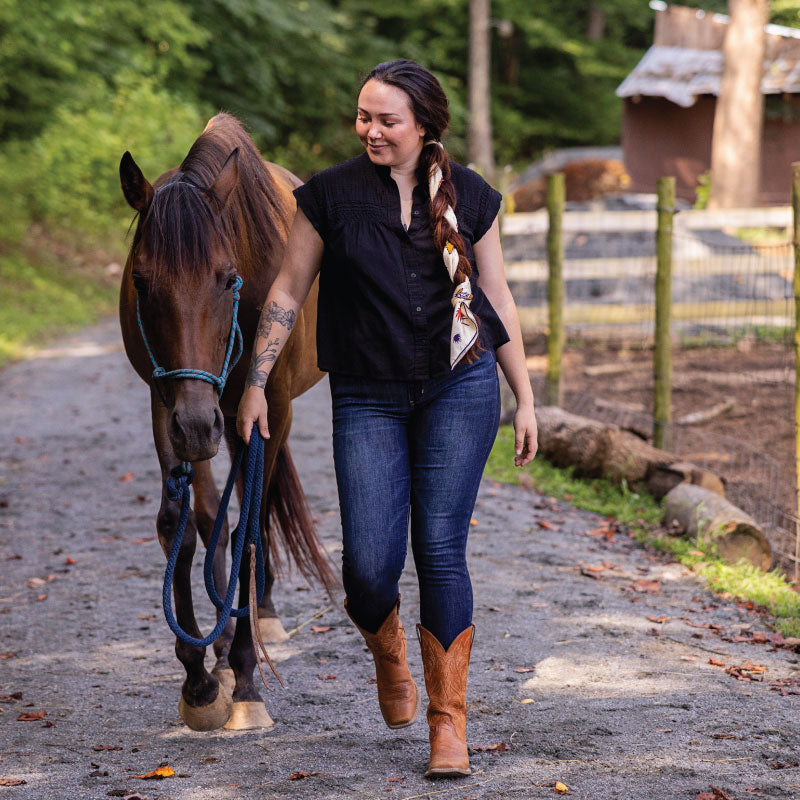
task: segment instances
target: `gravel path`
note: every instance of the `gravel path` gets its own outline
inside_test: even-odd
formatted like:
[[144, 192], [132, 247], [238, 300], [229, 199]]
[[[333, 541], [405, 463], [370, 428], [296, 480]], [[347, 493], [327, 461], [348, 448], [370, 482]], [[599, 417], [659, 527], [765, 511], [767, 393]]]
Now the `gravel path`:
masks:
[[[524, 489], [483, 481], [470, 541], [477, 632], [470, 675], [468, 736], [475, 774], [469, 780], [431, 783], [420, 777], [428, 754], [425, 722], [394, 733], [380, 721], [369, 658], [338, 602], [315, 622], [328, 632], [305, 627], [285, 645], [271, 647], [288, 687], [264, 694], [276, 725], [270, 733], [191, 732], [176, 713], [182, 674], [159, 605], [163, 558], [154, 535], [160, 482], [150, 433], [147, 390], [125, 362], [116, 322], [109, 321], [0, 374], [3, 410], [0, 426], [0, 778], [27, 781], [23, 786], [0, 788], [0, 798], [103, 798], [133, 794], [146, 800], [254, 798], [422, 798], [541, 798], [553, 796], [560, 780], [575, 798], [642, 800], [694, 798], [715, 786], [734, 797], [800, 798], [800, 736], [797, 685], [787, 685], [783, 695], [769, 683], [800, 676], [797, 654], [771, 645], [729, 640], [745, 631], [769, 631], [769, 619], [743, 607], [716, 600], [689, 571], [664, 557], [641, 549], [621, 530], [609, 540], [597, 532], [604, 520]], [[296, 402], [293, 454], [327, 546], [338, 551], [338, 509], [331, 457], [329, 395], [324, 381]], [[289, 630], [328, 606], [326, 597], [291, 574], [278, 583], [274, 602]], [[413, 563], [403, 578], [403, 616], [411, 633], [418, 609]], [[738, 681], [709, 658], [728, 666], [749, 663], [768, 667], [761, 681]], [[155, 782], [135, 778], [165, 762], [174, 767], [177, 777]], [[416, 641], [409, 641], [410, 668], [421, 680], [421, 662]], [[202, 628], [210, 628], [209, 604], [201, 595]], [[44, 720], [19, 722], [18, 715], [45, 710]], [[580, 570], [605, 563], [603, 571]]]

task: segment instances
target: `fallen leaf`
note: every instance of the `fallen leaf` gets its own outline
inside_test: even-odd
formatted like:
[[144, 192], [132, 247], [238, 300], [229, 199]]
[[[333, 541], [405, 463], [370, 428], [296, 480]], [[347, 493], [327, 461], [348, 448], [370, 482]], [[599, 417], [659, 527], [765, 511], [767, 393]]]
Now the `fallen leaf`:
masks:
[[600, 574], [594, 571], [590, 571], [585, 568], [580, 568], [580, 574], [586, 577], [589, 577], [596, 580], [600, 580]]
[[526, 698], [522, 700], [521, 699], [520, 704], [530, 704], [534, 702], [534, 700], [530, 698]]
[[538, 526], [543, 529], [550, 530], [558, 530], [558, 526], [552, 524], [546, 521], [542, 520], [537, 522]]
[[766, 633], [758, 631], [754, 631], [752, 634], [752, 638], [753, 642], [760, 643], [765, 643], [769, 641], [768, 635]]
[[75, 565], [77, 564], [77, 561], [70, 557], [67, 557], [64, 562], [64, 564], [68, 566]]
[[633, 590], [638, 592], [655, 593], [659, 591], [660, 587], [660, 581], [644, 579], [638, 579], [632, 583]]
[[117, 745], [96, 744], [92, 746], [94, 751], [114, 751], [123, 749], [121, 746]]
[[45, 594], [40, 594], [42, 595], [38, 595], [36, 599], [38, 601], [43, 601], [47, 599], [47, 595]]
[[522, 667], [517, 667], [515, 670], [516, 673], [530, 673], [535, 671], [535, 667], [524, 667], [520, 666]]
[[503, 741], [497, 744], [487, 745], [478, 745], [470, 746], [470, 749], [474, 752], [503, 751], [511, 749], [512, 748]]
[[26, 436], [18, 436], [16, 437], [15, 438], [15, 442], [18, 443], [24, 443], [26, 440]]
[[319, 773], [313, 772], [305, 772], [299, 771], [291, 774], [289, 777], [290, 780], [298, 780], [316, 775]]
[[42, 710], [37, 712], [23, 712], [18, 716], [17, 721], [36, 721], [43, 720], [46, 715], [46, 710]]
[[715, 666], [723, 667], [725, 666], [724, 662], [719, 661], [713, 658], [709, 658], [709, 659], [708, 663]]
[[684, 620], [685, 624], [692, 627], [697, 628], [709, 629], [709, 624], [695, 623], [693, 621], [686, 619], [688, 620]]
[[405, 777], [398, 777], [390, 776], [387, 778], [387, 782], [403, 782], [405, 779]]
[[173, 768], [165, 765], [159, 767], [155, 770], [139, 775], [133, 776], [136, 778], [147, 780], [161, 779], [174, 777], [175, 773]]
[[652, 615], [646, 615], [646, 619], [652, 622], [660, 624], [664, 623], [669, 621], [671, 619], [665, 615], [661, 615], [657, 617]]
[[55, 722], [51, 720], [46, 720], [42, 726], [44, 728], [48, 728], [55, 727]]
[[134, 473], [132, 472], [127, 472], [117, 480], [119, 480], [119, 482], [128, 482], [132, 481], [134, 477]]
[[8, 778], [0, 778], [0, 786], [6, 786], [8, 787], [24, 785], [27, 783], [25, 780], [14, 779]]
[[133, 541], [134, 544], [143, 544], [153, 540], [157, 537], [153, 536], [150, 536], [148, 537], [142, 537], [138, 538]]
[[148, 621], [156, 621], [157, 619], [158, 618], [154, 615], [150, 615], [140, 614], [139, 616], [138, 614], [138, 619]]
[[30, 588], [39, 588], [47, 584], [47, 579], [36, 577], [32, 577], [27, 579], [27, 586]]
[[554, 789], [556, 793], [568, 793], [569, 789], [567, 785], [557, 780], [554, 785]]
[[320, 633], [324, 633], [329, 631], [333, 629], [333, 626], [325, 626], [311, 625], [311, 631], [316, 634]]
[[16, 693], [4, 694], [0, 695], [0, 701], [8, 702], [9, 701], [21, 700], [23, 696], [23, 692], [14, 692]]
[[473, 518], [470, 519], [470, 524], [471, 526], [475, 526], [479, 525], [479, 523], [477, 519]]
[[767, 762], [769, 768], [775, 770], [795, 767], [800, 766], [800, 762], [781, 762], [774, 759], [768, 759]]
[[600, 565], [589, 565], [584, 569], [594, 572], [603, 572], [606, 568], [605, 563]]
[[332, 675], [318, 676], [319, 681], [320, 680], [334, 680], [338, 677], [334, 674], [330, 674]]
[[16, 657], [16, 652], [8, 651], [4, 651], [6, 652], [0, 652], [0, 660], [7, 660]]

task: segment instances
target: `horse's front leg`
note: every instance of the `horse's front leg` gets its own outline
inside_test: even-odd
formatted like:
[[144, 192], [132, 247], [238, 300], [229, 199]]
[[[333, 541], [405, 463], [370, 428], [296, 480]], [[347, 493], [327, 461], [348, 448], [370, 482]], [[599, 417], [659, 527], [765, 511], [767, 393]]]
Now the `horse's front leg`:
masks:
[[[175, 653], [187, 673], [182, 687], [179, 711], [186, 724], [194, 730], [212, 730], [224, 726], [232, 713], [232, 701], [230, 695], [214, 676], [207, 672], [204, 665], [205, 648], [188, 644], [176, 637]], [[171, 470], [180, 463], [174, 453], [167, 434], [167, 410], [156, 396], [151, 392], [151, 403], [154, 439], [162, 474], [162, 498], [157, 520], [158, 539], [166, 556], [170, 553], [180, 517], [180, 501], [169, 499], [165, 486]], [[196, 528], [193, 515], [190, 514], [183, 537], [174, 573], [173, 598], [176, 620], [182, 629], [196, 638], [202, 637], [194, 616], [191, 587], [191, 568], [196, 546]]]
[[[233, 710], [230, 718], [225, 727], [231, 730], [240, 730], [260, 728], [271, 728], [274, 724], [253, 681], [253, 676], [257, 658], [252, 637], [249, 616], [237, 618], [234, 637], [229, 654], [229, 661], [235, 675], [235, 686], [233, 692]], [[250, 556], [249, 549], [244, 550], [239, 575], [239, 608], [249, 604], [250, 567]]]
[[[194, 515], [197, 528], [204, 545], [208, 547], [219, 507], [220, 497], [213, 478], [210, 460], [194, 463], [195, 474], [193, 484], [195, 498], [194, 503]], [[229, 620], [218, 639], [212, 644], [217, 661], [212, 672], [223, 684], [228, 691], [233, 691], [234, 676], [228, 662], [228, 654], [234, 633], [234, 620]], [[228, 521], [224, 519], [214, 555], [213, 568], [214, 583], [219, 595], [224, 598], [227, 588], [226, 551], [229, 535]], [[217, 619], [220, 613], [218, 609]]]

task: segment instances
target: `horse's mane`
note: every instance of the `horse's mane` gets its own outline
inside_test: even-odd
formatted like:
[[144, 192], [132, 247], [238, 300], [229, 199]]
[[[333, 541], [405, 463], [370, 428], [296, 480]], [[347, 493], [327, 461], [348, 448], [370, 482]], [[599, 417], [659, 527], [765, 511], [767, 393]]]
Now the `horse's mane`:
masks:
[[[245, 279], [256, 261], [270, 259], [276, 247], [284, 243], [287, 233], [288, 205], [287, 196], [281, 193], [256, 147], [240, 122], [230, 114], [220, 113], [213, 118], [195, 142], [178, 169], [168, 181], [157, 187], [149, 207], [137, 226], [132, 247], [145, 240], [149, 257], [149, 278], [153, 285], [159, 285], [179, 275], [204, 273], [210, 263], [215, 238], [234, 255], [236, 268]], [[213, 185], [226, 160], [237, 147], [239, 179], [223, 210], [212, 208], [218, 202], [205, 190]]]

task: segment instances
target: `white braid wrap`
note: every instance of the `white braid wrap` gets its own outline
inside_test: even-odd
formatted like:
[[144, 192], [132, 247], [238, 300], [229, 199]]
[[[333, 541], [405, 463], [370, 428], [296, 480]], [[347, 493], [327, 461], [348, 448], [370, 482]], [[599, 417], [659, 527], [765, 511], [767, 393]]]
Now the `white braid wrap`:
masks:
[[[465, 278], [454, 290], [451, 301], [454, 308], [450, 339], [450, 359], [451, 369], [459, 362], [476, 340], [478, 335], [477, 321], [470, 309], [470, 303], [473, 297], [469, 278]], [[443, 259], [452, 282], [459, 263], [459, 253], [449, 240], [443, 250]], [[438, 165], [433, 165], [429, 175], [429, 191], [432, 202], [443, 181], [443, 174]], [[458, 232], [458, 223], [453, 209], [449, 204], [444, 216], [454, 231]], [[435, 142], [439, 147], [443, 147], [440, 142]]]

